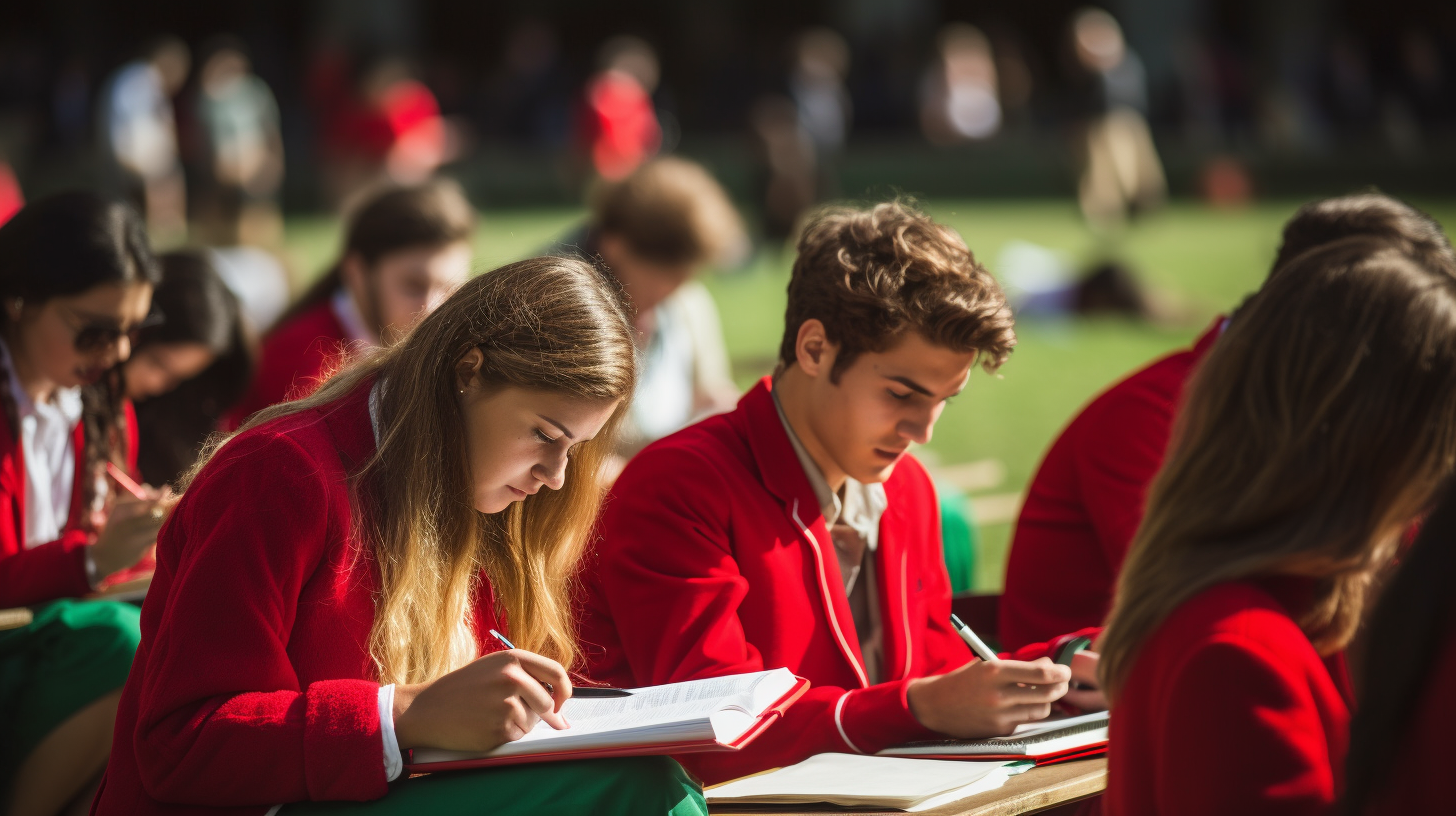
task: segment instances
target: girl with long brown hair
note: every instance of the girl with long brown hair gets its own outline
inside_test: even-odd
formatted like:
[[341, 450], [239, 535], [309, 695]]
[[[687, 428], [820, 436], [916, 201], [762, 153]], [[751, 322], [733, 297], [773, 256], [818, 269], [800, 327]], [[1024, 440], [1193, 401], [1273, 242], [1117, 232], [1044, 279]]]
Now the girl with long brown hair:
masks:
[[1427, 507], [1456, 460], [1456, 281], [1443, 269], [1422, 265], [1388, 243], [1353, 237], [1315, 249], [1293, 260], [1238, 312], [1191, 382], [1170, 455], [1151, 488], [1146, 513], [1124, 568], [1100, 651], [1104, 686], [1113, 702], [1107, 812], [1128, 816], [1159, 814], [1315, 814], [1328, 812], [1339, 795], [1348, 740], [1350, 693], [1342, 651], [1357, 626], [1372, 577], [1390, 558], [1402, 531]]
[[[424, 746], [483, 751], [523, 736], [539, 720], [564, 729], [560, 706], [572, 693], [568, 672], [577, 655], [567, 596], [601, 497], [598, 475], [635, 382], [632, 332], [615, 290], [582, 261], [541, 258], [509, 265], [468, 282], [400, 342], [339, 373], [308, 398], [268, 408], [203, 457], [158, 544], [158, 569], [142, 618], [143, 642], [125, 692], [98, 814], [264, 812], [307, 813], [312, 801], [376, 799], [367, 812], [477, 813], [485, 801], [497, 812], [686, 813], [705, 811], [699, 790], [666, 758], [555, 764], [435, 776], [388, 785], [401, 773], [401, 751]], [[489, 630], [502, 629], [521, 648], [497, 651]]]

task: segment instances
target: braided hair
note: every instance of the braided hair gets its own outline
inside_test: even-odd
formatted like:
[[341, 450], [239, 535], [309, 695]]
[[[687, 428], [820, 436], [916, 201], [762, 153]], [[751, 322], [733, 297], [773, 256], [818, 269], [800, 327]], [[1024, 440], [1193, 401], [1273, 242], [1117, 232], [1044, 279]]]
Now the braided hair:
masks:
[[[128, 205], [87, 192], [76, 191], [53, 195], [30, 203], [0, 228], [0, 300], [20, 299], [28, 305], [38, 305], [53, 298], [78, 295], [100, 285], [145, 283], [156, 285], [160, 280], [160, 267], [152, 254], [141, 219]], [[128, 457], [122, 369], [118, 363], [95, 383], [82, 387], [84, 460], [89, 478], [81, 479], [82, 507], [95, 508], [104, 498], [104, 468], [108, 461], [124, 467]], [[0, 407], [13, 438], [18, 438], [18, 410], [10, 391], [10, 373], [0, 366]], [[9, 336], [12, 320], [7, 310], [0, 309], [0, 335]]]

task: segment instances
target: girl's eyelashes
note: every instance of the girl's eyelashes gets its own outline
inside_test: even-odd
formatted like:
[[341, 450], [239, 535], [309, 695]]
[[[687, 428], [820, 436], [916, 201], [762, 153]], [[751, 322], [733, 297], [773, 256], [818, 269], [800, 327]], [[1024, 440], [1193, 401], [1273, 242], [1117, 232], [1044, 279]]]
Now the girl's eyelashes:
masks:
[[902, 401], [906, 400], [911, 396], [911, 392], [902, 393], [898, 393], [891, 389], [886, 389], [888, 394], [894, 399]]
[[538, 428], [533, 430], [538, 439], [545, 443], [549, 444], [557, 442], [559, 438], [554, 438], [549, 436]]

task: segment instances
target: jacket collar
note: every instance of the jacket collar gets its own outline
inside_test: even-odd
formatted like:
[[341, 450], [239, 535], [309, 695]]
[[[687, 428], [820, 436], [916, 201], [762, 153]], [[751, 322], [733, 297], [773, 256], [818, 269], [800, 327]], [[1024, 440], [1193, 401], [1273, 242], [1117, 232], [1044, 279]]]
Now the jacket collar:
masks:
[[764, 377], [740, 399], [737, 410], [743, 415], [746, 437], [764, 486], [787, 507], [792, 507], [796, 499], [801, 509], [800, 513], [806, 524], [823, 515], [819, 511], [819, 502], [808, 476], [799, 464], [793, 446], [781, 421], [771, 393], [772, 382], [770, 377]]

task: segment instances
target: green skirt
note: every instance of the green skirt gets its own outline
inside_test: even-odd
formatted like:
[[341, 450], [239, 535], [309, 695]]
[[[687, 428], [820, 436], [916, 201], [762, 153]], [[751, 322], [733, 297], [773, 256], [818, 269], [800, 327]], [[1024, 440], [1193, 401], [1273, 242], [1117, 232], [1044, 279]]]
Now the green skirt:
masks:
[[310, 802], [285, 805], [278, 816], [391, 816], [395, 814], [430, 814], [434, 816], [466, 816], [471, 813], [494, 816], [524, 816], [528, 814], [590, 814], [600, 816], [701, 816], [708, 812], [700, 787], [675, 761], [667, 757], [634, 757], [531, 764], [470, 771], [440, 773], [395, 781], [385, 797], [369, 802]]
[[123, 686], [140, 640], [139, 609], [125, 603], [66, 599], [53, 602], [34, 608], [34, 620], [26, 627], [0, 632], [0, 722], [5, 723], [4, 739], [0, 739], [0, 793], [7, 799], [14, 772], [49, 733], [86, 706]]

